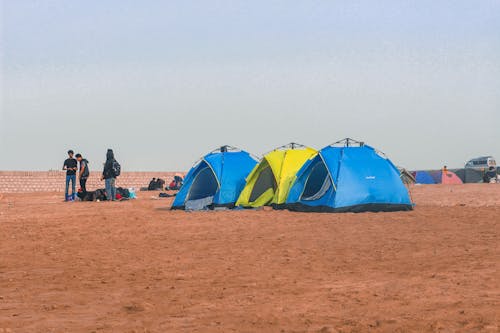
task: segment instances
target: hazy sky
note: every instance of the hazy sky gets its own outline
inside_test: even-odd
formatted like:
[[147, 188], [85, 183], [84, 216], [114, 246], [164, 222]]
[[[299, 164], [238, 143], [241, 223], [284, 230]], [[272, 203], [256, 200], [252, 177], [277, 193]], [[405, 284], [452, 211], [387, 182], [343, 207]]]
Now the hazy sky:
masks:
[[383, 151], [397, 164], [410, 168], [459, 167], [469, 158], [484, 154], [500, 155], [500, 1], [350, 1], [231, 1], [21, 0], [0, 0], [2, 4], [0, 49], [1, 55], [0, 170], [60, 169], [67, 149], [71, 148], [87, 156], [94, 168], [101, 167], [107, 147], [112, 147], [125, 170], [185, 170], [202, 155], [222, 144], [238, 146], [258, 155], [294, 140], [318, 148], [348, 136], [362, 140]]

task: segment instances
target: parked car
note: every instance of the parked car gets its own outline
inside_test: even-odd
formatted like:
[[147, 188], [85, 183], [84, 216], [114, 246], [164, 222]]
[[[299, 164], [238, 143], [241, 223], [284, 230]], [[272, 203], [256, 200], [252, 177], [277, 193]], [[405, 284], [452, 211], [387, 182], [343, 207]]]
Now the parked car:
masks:
[[465, 165], [466, 170], [467, 169], [474, 169], [483, 171], [487, 170], [491, 167], [495, 167], [496, 169], [497, 165], [495, 159], [491, 156], [483, 156], [485, 157], [480, 157], [469, 160]]

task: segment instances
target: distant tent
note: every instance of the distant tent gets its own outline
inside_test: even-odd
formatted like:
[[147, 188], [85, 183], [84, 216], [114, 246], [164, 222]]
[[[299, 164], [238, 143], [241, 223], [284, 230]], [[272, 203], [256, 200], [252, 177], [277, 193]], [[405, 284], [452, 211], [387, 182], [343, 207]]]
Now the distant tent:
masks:
[[465, 182], [468, 183], [481, 183], [483, 182], [484, 172], [483, 170], [479, 170], [468, 168], [466, 168], [465, 171]]
[[434, 180], [436, 184], [461, 184], [463, 183], [461, 179], [453, 172], [448, 170], [444, 171], [445, 170], [438, 170], [440, 171], [436, 171], [430, 172], [430, 173]]
[[212, 209], [218, 207], [225, 207], [232, 208], [245, 184], [245, 178], [258, 162], [249, 153], [229, 146], [224, 146], [217, 150], [212, 152], [203, 157], [188, 173], [185, 178], [183, 184], [172, 205], [172, 209], [182, 209], [191, 210]]
[[463, 169], [453, 169], [452, 171], [460, 178], [463, 183], [466, 183], [465, 174], [465, 169], [461, 168]]
[[463, 169], [459, 169], [453, 170], [457, 176], [461, 179], [463, 183], [481, 183], [483, 182], [484, 172], [483, 170], [474, 169], [470, 168], [461, 168]]
[[412, 206], [408, 191], [400, 178], [400, 172], [391, 161], [371, 147], [360, 142], [349, 139], [345, 139], [332, 145], [325, 147], [313, 158], [307, 161], [298, 173], [286, 202], [289, 209], [299, 211], [330, 212], [341, 212], [388, 211], [411, 210]]
[[314, 149], [293, 143], [278, 148], [265, 155], [259, 164], [253, 170], [247, 178], [245, 187], [241, 193], [236, 205], [244, 207], [258, 207], [266, 205], [272, 205], [277, 208], [281, 208], [285, 203], [293, 180], [297, 172], [307, 160], [318, 152]]
[[415, 175], [416, 183], [419, 184], [436, 184], [436, 181], [428, 171], [416, 171]]

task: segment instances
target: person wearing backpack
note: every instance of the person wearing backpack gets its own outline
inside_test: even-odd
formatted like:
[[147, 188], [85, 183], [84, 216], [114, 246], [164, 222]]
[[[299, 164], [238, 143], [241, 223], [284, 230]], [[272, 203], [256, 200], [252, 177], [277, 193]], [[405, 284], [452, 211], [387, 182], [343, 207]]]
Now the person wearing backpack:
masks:
[[87, 159], [83, 158], [81, 154], [78, 154], [75, 156], [80, 165], [79, 174], [78, 173], [79, 182], [82, 194], [84, 197], [87, 193], [86, 186], [86, 183], [90, 173], [88, 165], [89, 163]]
[[113, 149], [108, 149], [106, 156], [106, 161], [104, 165], [103, 173], [101, 179], [101, 180], [105, 180], [106, 195], [108, 201], [116, 201], [116, 189], [115, 184], [116, 178], [120, 175], [121, 171], [121, 167], [114, 157]]

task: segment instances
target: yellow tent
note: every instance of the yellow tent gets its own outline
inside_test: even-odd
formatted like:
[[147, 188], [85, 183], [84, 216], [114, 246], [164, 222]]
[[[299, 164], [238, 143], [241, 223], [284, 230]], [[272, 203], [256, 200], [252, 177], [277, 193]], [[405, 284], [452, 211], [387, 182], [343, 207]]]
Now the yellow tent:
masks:
[[265, 155], [261, 161], [252, 171], [246, 179], [246, 184], [240, 195], [236, 205], [249, 208], [254, 207], [259, 207], [267, 205], [271, 205], [278, 208], [285, 203], [292, 183], [296, 174], [306, 161], [318, 152], [314, 149], [293, 143], [278, 148]]

